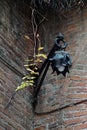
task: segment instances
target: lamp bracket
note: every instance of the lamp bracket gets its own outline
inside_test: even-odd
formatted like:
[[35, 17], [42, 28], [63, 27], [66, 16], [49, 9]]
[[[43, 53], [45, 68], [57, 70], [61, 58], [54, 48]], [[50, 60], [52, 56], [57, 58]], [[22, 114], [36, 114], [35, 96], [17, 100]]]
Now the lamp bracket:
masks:
[[55, 39], [54, 44], [47, 57], [47, 58], [42, 65], [42, 66], [39, 72], [39, 75], [36, 79], [36, 81], [35, 86], [36, 86], [34, 90], [33, 96], [35, 100], [33, 102], [33, 106], [34, 110], [37, 103], [37, 96], [41, 87], [42, 84], [47, 72], [50, 65], [51, 65], [53, 72], [55, 72], [56, 70], [57, 75], [61, 74], [62, 72], [63, 76], [66, 76], [66, 73], [69, 72], [69, 68], [70, 68], [72, 64], [70, 56], [71, 55], [67, 52], [65, 50], [67, 46], [67, 44], [64, 40], [64, 37], [60, 32], [57, 37]]

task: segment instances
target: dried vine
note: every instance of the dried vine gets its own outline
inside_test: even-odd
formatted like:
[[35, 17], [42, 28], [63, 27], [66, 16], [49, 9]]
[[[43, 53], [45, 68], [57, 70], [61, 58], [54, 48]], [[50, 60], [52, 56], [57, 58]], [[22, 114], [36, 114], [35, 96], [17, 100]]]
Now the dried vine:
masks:
[[[33, 34], [34, 48], [34, 52], [33, 50], [34, 53], [32, 59], [27, 60], [27, 64], [25, 65], [24, 65], [26, 69], [28, 72], [28, 74], [22, 78], [23, 80], [20, 86], [17, 87], [16, 91], [23, 89], [30, 86], [33, 87], [35, 87], [37, 76], [39, 76], [39, 69], [38, 64], [42, 62], [43, 61], [42, 58], [46, 59], [47, 58], [45, 54], [41, 53], [41, 52], [43, 49], [43, 47], [41, 47], [41, 43], [40, 38], [38, 33], [38, 29], [39, 25], [43, 22], [44, 19], [42, 19], [42, 21], [37, 25], [35, 17], [35, 11], [36, 10], [32, 9], [31, 19]], [[28, 36], [25, 37], [28, 39]]]
[[[32, 59], [28, 59], [27, 62], [27, 63], [28, 64], [24, 65], [28, 73], [22, 78], [22, 81], [20, 85], [16, 88], [15, 92], [13, 92], [13, 93], [5, 107], [5, 108], [9, 107], [9, 106], [11, 102], [14, 98], [14, 97], [18, 91], [27, 87], [32, 87], [34, 88], [36, 84], [37, 80], [36, 82], [37, 77], [39, 74], [39, 69], [38, 65], [44, 61], [42, 60], [47, 58], [47, 57], [46, 55], [42, 53], [43, 47], [41, 47], [41, 43], [38, 31], [38, 29], [41, 23], [44, 21], [45, 17], [44, 16], [38, 24], [36, 23], [35, 14], [35, 9], [32, 9], [31, 18], [32, 28], [33, 34], [34, 48], [33, 55]], [[25, 38], [29, 40], [30, 39], [29, 36], [25, 35]]]

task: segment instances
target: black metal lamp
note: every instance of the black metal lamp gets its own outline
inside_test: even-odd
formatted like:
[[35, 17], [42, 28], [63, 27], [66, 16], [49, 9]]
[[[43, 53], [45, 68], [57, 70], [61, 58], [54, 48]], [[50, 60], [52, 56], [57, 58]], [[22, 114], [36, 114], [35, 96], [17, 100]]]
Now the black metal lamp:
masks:
[[[50, 63], [51, 61], [51, 66], [54, 74], [55, 70], [57, 74], [57, 75], [62, 74], [64, 76], [66, 76], [67, 71], [69, 74], [69, 69], [72, 65], [71, 58], [70, 59], [70, 54], [67, 52], [65, 50], [67, 46], [67, 44], [64, 40], [64, 38], [62, 34], [60, 33], [59, 33], [55, 40], [55, 44], [57, 48], [56, 48], [51, 57], [52, 58], [49, 58]], [[59, 51], [56, 51], [57, 50]]]
[[37, 102], [37, 96], [41, 87], [42, 84], [47, 72], [50, 65], [51, 65], [53, 72], [53, 73], [55, 72], [58, 74], [56, 75], [63, 74], [61, 75], [66, 76], [67, 71], [69, 74], [69, 69], [72, 65], [72, 60], [71, 62], [70, 54], [66, 51], [65, 51], [67, 44], [64, 40], [64, 38], [62, 34], [60, 33], [59, 33], [55, 40], [53, 47], [49, 53], [47, 57], [47, 58], [42, 65], [42, 66], [39, 72], [39, 76], [36, 78], [36, 82], [35, 86], [36, 86], [34, 90], [34, 96], [33, 94], [34, 98], [33, 105], [34, 110]]
[[70, 55], [68, 52], [61, 50], [63, 51], [59, 51], [55, 52], [54, 53], [53, 57], [49, 59], [51, 63], [51, 68], [52, 66], [53, 74], [56, 70], [57, 75], [62, 74], [64, 75], [62, 76], [66, 76], [67, 71], [69, 74], [69, 68], [70, 68], [72, 64], [71, 60]]

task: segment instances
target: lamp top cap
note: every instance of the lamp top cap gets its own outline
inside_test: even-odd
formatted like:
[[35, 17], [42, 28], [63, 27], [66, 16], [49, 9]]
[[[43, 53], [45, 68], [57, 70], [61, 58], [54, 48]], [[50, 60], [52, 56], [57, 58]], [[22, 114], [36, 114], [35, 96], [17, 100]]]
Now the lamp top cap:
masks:
[[57, 39], [58, 37], [61, 41], [62, 40], [64, 39], [64, 35], [63, 34], [59, 32], [57, 36]]

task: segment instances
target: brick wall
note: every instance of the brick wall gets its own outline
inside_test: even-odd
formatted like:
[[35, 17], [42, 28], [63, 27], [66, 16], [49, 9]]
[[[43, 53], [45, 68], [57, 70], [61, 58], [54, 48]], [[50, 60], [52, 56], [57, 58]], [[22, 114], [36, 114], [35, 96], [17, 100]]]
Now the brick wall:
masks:
[[[31, 98], [31, 94], [26, 90], [18, 92], [15, 96], [10, 105], [6, 110], [5, 107], [9, 100], [16, 87], [19, 85], [24, 74], [26, 73], [23, 65], [26, 59], [32, 55], [33, 44], [31, 40], [25, 40], [23, 36], [31, 33], [31, 26], [29, 21], [28, 13], [29, 13], [26, 7], [27, 5], [24, 8], [23, 3], [20, 7], [16, 2], [7, 0], [7, 1], [0, 0], [0, 130], [34, 130], [32, 129], [39, 130], [87, 130], [87, 104], [86, 100], [87, 96], [87, 64], [86, 66], [87, 60], [87, 49], [86, 45], [87, 37], [86, 39], [87, 33], [87, 9], [82, 9], [82, 12], [80, 9], [76, 9], [69, 12], [61, 17], [57, 17], [57, 14], [52, 14], [46, 17], [49, 20], [44, 22], [39, 30], [41, 35], [42, 43], [44, 46], [46, 53], [50, 50], [53, 44], [54, 40], [59, 31], [63, 33], [68, 44], [67, 50], [70, 52], [73, 61], [73, 65], [70, 73], [65, 77], [61, 76], [56, 76], [56, 74], [51, 75], [51, 70], [50, 66], [47, 74], [40, 92], [38, 98], [38, 103], [36, 109], [36, 113], [37, 114], [33, 115], [31, 106], [30, 102]], [[34, 127], [33, 125], [34, 122]]]
[[5, 109], [6, 106], [12, 94], [16, 88], [21, 82], [21, 79], [26, 72], [25, 73], [24, 64], [26, 59], [32, 55], [32, 52], [33, 44], [31, 40], [25, 40], [24, 35], [28, 35], [29, 34], [30, 26], [29, 17], [28, 17], [22, 12], [19, 9], [20, 6], [18, 7], [17, 3], [13, 0], [9, 2], [9, 0], [0, 0], [0, 130], [32, 130], [33, 128], [33, 117], [32, 108], [30, 102], [30, 95], [29, 91], [26, 90], [18, 92], [15, 96], [15, 97], [11, 102], [11, 103], [7, 109]]
[[[47, 51], [52, 47], [54, 38], [55, 38], [58, 33], [58, 32], [62, 32], [64, 34], [65, 38], [65, 39], [68, 43], [68, 45], [67, 49], [70, 53], [73, 61], [73, 65], [71, 71], [67, 76], [68, 77], [63, 77], [62, 75], [58, 76], [55, 75], [57, 74], [51, 75], [51, 68], [49, 68], [49, 69], [40, 92], [38, 98], [38, 104], [36, 108], [36, 111], [37, 115], [35, 115], [35, 130], [86, 130], [87, 128], [87, 100], [86, 102], [87, 96], [87, 9], [76, 9], [69, 12], [59, 19], [60, 18], [56, 16], [58, 15], [49, 15], [48, 19], [49, 20], [42, 24], [41, 31], [42, 41], [46, 51]], [[77, 102], [78, 102], [75, 106], [74, 104]], [[82, 102], [79, 101], [85, 100]], [[71, 106], [68, 105], [71, 104]]]

